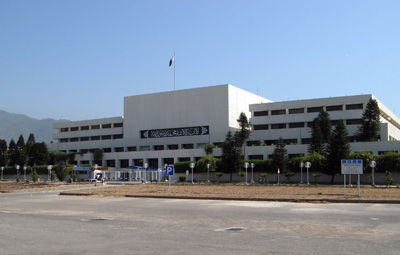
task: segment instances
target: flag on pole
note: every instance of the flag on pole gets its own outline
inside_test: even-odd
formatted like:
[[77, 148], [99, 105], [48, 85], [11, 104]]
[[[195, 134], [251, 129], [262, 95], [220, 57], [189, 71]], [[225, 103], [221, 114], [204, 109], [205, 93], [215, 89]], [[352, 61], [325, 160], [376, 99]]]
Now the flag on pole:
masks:
[[173, 55], [169, 62], [169, 66], [173, 65], [172, 64], [175, 60], [174, 61], [174, 57]]

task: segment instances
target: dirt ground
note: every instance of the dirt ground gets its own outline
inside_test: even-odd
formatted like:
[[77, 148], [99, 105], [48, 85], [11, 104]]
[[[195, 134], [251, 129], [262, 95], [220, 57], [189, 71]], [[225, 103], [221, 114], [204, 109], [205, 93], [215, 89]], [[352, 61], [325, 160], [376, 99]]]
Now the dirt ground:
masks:
[[[146, 196], [153, 197], [196, 197], [207, 198], [268, 199], [327, 199], [344, 199], [344, 186], [293, 186], [251, 185], [247, 186], [238, 184], [234, 185], [226, 185], [184, 184], [171, 184], [171, 188], [166, 184], [147, 184], [108, 186], [103, 187], [101, 183], [91, 185], [90, 193], [98, 197]], [[89, 194], [89, 188], [87, 183], [76, 183], [72, 184], [64, 182], [40, 182], [36, 183], [30, 182], [0, 182], [0, 192], [26, 192], [43, 191], [60, 190], [58, 191], [69, 190], [62, 193], [68, 193]], [[346, 187], [346, 199], [351, 200], [395, 200], [400, 201], [400, 188], [387, 188], [361, 187], [360, 192], [360, 198], [358, 195], [358, 187]]]
[[[213, 198], [233, 198], [244, 199], [248, 198], [257, 199], [325, 199], [344, 199], [344, 187], [342, 186], [287, 186], [241, 185], [203, 185], [197, 184], [193, 185], [189, 184], [172, 184], [170, 191], [168, 184], [140, 184], [136, 185], [126, 185], [114, 187], [110, 187], [99, 189], [91, 189], [91, 193], [97, 196], [111, 196], [115, 197], [124, 196], [136, 196], [165, 197], [169, 196], [176, 197], [190, 197]], [[378, 188], [364, 187], [360, 188], [360, 198], [358, 195], [358, 188], [354, 187], [346, 187], [346, 199], [377, 200], [400, 200], [400, 188]], [[88, 190], [80, 190], [78, 191], [67, 191], [71, 193], [88, 193]]]
[[25, 192], [40, 191], [63, 190], [72, 188], [83, 187], [88, 186], [86, 185], [88, 184], [84, 185], [81, 183], [72, 183], [74, 184], [63, 182], [42, 182], [44, 181], [33, 183], [35, 182], [29, 181], [21, 181], [17, 182], [13, 181], [0, 181], [0, 193], [17, 192]]

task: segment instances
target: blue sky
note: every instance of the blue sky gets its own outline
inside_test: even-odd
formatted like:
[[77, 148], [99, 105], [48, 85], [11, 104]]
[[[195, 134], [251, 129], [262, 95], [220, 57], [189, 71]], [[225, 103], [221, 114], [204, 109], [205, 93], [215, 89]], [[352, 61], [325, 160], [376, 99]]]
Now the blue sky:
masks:
[[123, 97], [174, 90], [173, 68], [168, 66], [169, 60], [176, 51], [176, 90], [224, 84], [228, 83], [275, 101], [280, 101], [363, 94], [373, 94], [391, 110], [400, 115], [399, 89], [400, 79], [400, 1], [337, 0], [333, 1], [308, 0], [242, 1], [229, 0], [195, 1], [162, 0], [133, 1], [70, 0], [66, 1], [40, 0], [32, 1], [0, 0], [0, 110], [23, 114], [40, 119], [46, 118], [80, 120], [119, 116], [123, 115]]

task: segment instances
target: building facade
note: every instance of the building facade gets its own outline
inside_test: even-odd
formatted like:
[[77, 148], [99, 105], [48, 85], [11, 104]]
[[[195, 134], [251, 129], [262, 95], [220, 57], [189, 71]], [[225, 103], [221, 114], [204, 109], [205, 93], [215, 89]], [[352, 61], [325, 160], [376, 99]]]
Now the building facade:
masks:
[[100, 119], [59, 123], [54, 124], [56, 143], [50, 144], [48, 149], [67, 152], [77, 152], [76, 164], [93, 164], [93, 150], [102, 149], [104, 153], [102, 165], [117, 168], [125, 168], [133, 165], [142, 167], [145, 162], [151, 167], [157, 168], [180, 161], [195, 161], [205, 155], [204, 146], [210, 143], [215, 144], [214, 156], [221, 156], [221, 146], [228, 131], [235, 131], [238, 127], [237, 120], [241, 112], [246, 113], [252, 125], [252, 134], [245, 148], [245, 159], [267, 159], [272, 153], [276, 142], [281, 136], [286, 142], [289, 156], [307, 155], [307, 149], [311, 134], [310, 124], [321, 110], [327, 110], [334, 126], [340, 119], [345, 121], [351, 141], [352, 151], [371, 151], [378, 154], [387, 151], [399, 151], [400, 145], [400, 119], [378, 101], [381, 112], [381, 142], [358, 143], [355, 135], [360, 125], [363, 111], [370, 98], [374, 95], [363, 95], [279, 102], [275, 102], [230, 85], [223, 85], [166, 92], [124, 97], [124, 116]]

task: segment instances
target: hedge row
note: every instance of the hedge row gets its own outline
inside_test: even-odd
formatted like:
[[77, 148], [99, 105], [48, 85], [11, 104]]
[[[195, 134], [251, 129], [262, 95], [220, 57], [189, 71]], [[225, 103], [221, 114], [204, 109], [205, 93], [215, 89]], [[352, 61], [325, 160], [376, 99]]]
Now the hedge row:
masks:
[[[349, 159], [362, 159], [364, 164], [364, 172], [371, 172], [370, 162], [374, 159], [377, 163], [375, 171], [383, 172], [387, 171], [394, 172], [400, 172], [400, 153], [395, 153], [395, 152], [378, 155], [368, 152], [357, 152], [350, 155]], [[310, 170], [313, 172], [323, 172], [326, 167], [326, 160], [325, 156], [316, 153], [310, 155], [287, 159], [287, 170], [294, 172], [301, 172], [300, 163], [310, 162], [311, 166]], [[278, 171], [273, 166], [271, 158], [266, 160], [247, 160], [242, 162], [254, 163], [253, 171], [258, 172], [275, 173]], [[189, 161], [187, 162], [178, 162], [174, 164], [176, 173], [185, 173], [187, 169], [191, 172], [190, 163], [194, 163], [197, 165], [195, 161]], [[217, 172], [229, 173], [229, 170], [223, 168], [222, 160], [218, 159], [216, 163], [217, 165]], [[207, 169], [203, 169], [197, 166], [193, 169], [195, 173], [207, 172]], [[250, 166], [247, 170], [251, 170]]]

